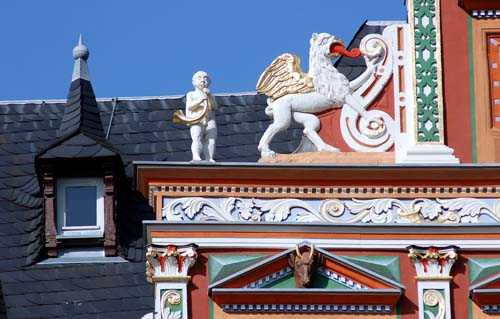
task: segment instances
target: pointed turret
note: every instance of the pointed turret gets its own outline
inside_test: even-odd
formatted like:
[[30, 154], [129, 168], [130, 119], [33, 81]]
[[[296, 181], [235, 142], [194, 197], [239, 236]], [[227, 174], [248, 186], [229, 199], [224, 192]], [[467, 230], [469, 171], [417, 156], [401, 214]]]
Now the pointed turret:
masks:
[[73, 50], [74, 65], [71, 84], [66, 103], [64, 107], [64, 112], [58, 132], [57, 139], [37, 156], [41, 159], [68, 158], [75, 158], [106, 157], [119, 155], [119, 152], [114, 147], [107, 142], [101, 120], [97, 103], [90, 80], [87, 62], [89, 55], [89, 51], [83, 42], [81, 34], [78, 43]]
[[88, 137], [101, 140], [105, 137], [104, 131], [100, 117], [96, 99], [94, 94], [89, 75], [87, 62], [89, 55], [89, 51], [83, 42], [81, 34], [78, 43], [73, 50], [74, 65], [73, 69], [72, 80], [67, 100], [64, 111], [64, 115], [58, 133], [59, 137], [63, 137], [80, 133], [82, 133]]

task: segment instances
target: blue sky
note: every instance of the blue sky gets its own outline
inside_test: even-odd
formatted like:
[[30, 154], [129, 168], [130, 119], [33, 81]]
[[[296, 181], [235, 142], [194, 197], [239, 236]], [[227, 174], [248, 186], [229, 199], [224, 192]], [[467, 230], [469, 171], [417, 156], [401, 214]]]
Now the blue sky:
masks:
[[129, 0], [45, 1], [1, 0], [0, 5], [0, 100], [65, 98], [70, 81], [73, 61], [71, 51], [80, 32], [90, 50], [90, 74], [97, 97], [104, 97], [163, 95], [182, 94], [191, 89], [191, 75], [199, 69], [207, 70], [213, 77], [212, 92], [237, 92], [252, 91], [261, 72], [279, 53], [292, 52], [301, 55], [304, 69], [307, 70], [308, 42], [312, 32], [328, 32], [344, 39], [347, 43], [364, 20], [405, 20], [406, 14], [403, 0], [371, 0], [351, 1], [329, 0], [194, 0], [184, 1], [167, 0], [135, 1]]

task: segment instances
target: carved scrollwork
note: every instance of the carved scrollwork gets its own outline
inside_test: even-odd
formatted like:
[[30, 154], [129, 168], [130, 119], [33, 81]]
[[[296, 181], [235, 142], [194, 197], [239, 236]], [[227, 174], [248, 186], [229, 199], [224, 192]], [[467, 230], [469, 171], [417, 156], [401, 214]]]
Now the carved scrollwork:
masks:
[[438, 307], [436, 313], [429, 310], [424, 311], [426, 319], [444, 319], [446, 314], [445, 305], [445, 300], [441, 292], [437, 290], [432, 289], [430, 290], [426, 290], [423, 295], [423, 300], [424, 306], [430, 307], [435, 308], [433, 307]]
[[368, 70], [373, 70], [370, 76], [366, 78], [356, 86], [353, 95], [354, 102], [358, 107], [367, 111], [362, 115], [356, 110], [350, 107], [343, 107], [342, 109], [340, 122], [342, 135], [347, 144], [355, 151], [372, 152], [383, 152], [388, 150], [394, 143], [394, 135], [397, 130], [395, 123], [389, 114], [379, 110], [367, 110], [389, 81], [393, 71], [393, 61], [392, 52], [389, 45], [383, 35], [371, 34], [363, 38], [360, 43], [360, 50], [363, 52], [369, 52], [365, 59]]
[[331, 199], [325, 200], [273, 199], [237, 198], [212, 198], [188, 197], [169, 200], [163, 208], [163, 218], [169, 221], [183, 221], [187, 220], [206, 221], [275, 222], [308, 222], [331, 223], [371, 223], [375, 224], [398, 223], [461, 223], [500, 222], [500, 218], [497, 200], [493, 203], [487, 200], [471, 198], [441, 199], [428, 199], [422, 198], [411, 200], [388, 198], [361, 200], [357, 199], [345, 200]]

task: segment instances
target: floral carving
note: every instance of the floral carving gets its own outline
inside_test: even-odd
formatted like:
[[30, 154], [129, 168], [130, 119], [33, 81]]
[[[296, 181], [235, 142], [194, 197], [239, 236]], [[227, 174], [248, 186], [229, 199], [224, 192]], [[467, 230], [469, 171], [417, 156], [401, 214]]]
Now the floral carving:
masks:
[[177, 277], [187, 277], [189, 269], [193, 266], [197, 258], [196, 245], [179, 246], [169, 245], [165, 247], [148, 246], [146, 253], [146, 277], [149, 282], [153, 282], [155, 277], [166, 277], [170, 278]]
[[371, 223], [375, 224], [398, 223], [461, 223], [500, 222], [500, 206], [497, 200], [492, 200], [469, 198], [441, 199], [432, 199], [422, 198], [411, 200], [388, 198], [361, 200], [357, 199], [345, 200], [334, 199], [324, 200], [272, 199], [238, 198], [233, 197], [225, 198], [213, 198], [188, 197], [169, 200], [163, 208], [163, 219], [170, 221], [231, 221], [254, 222], [308, 222], [331, 223]]
[[409, 249], [409, 257], [415, 266], [418, 278], [436, 279], [439, 278], [449, 278], [451, 269], [458, 257], [455, 246], [442, 248], [432, 247], [423, 247], [411, 246]]

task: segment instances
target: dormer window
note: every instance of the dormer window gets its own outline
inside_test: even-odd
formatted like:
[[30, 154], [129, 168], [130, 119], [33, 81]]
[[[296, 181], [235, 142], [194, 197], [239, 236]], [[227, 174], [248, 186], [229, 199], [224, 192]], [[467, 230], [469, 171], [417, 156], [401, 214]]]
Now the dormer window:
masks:
[[102, 238], [104, 233], [104, 198], [103, 189], [104, 187], [102, 178], [65, 178], [57, 180], [57, 238]]

